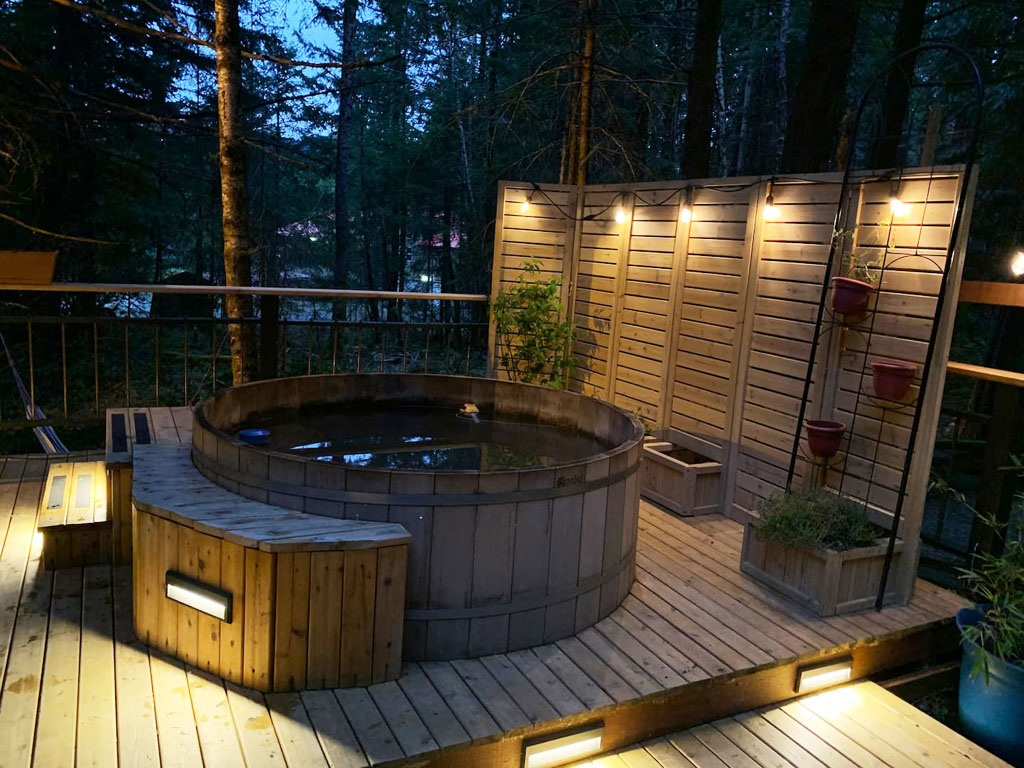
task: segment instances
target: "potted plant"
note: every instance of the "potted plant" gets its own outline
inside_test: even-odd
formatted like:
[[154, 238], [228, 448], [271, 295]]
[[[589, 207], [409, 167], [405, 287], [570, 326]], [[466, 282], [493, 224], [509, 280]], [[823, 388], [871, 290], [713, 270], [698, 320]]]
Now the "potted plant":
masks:
[[825, 420], [806, 420], [804, 425], [807, 435], [809, 449], [814, 456], [824, 459], [828, 459], [834, 456], [839, 450], [846, 427], [845, 423]]
[[877, 264], [867, 261], [854, 250], [845, 260], [843, 267], [844, 276], [832, 277], [831, 307], [834, 313], [845, 317], [859, 314], [867, 308], [869, 294], [877, 288], [874, 274], [877, 269]]
[[880, 360], [875, 360], [871, 362], [873, 377], [873, 383], [876, 396], [884, 400], [901, 401], [906, 396], [918, 367], [913, 364], [900, 361]]
[[1019, 533], [1016, 538], [1007, 542], [1001, 555], [983, 554], [977, 557], [971, 568], [963, 570], [963, 583], [979, 602], [974, 608], [965, 608], [958, 612], [956, 620], [961, 632], [964, 655], [960, 673], [959, 702], [960, 718], [972, 739], [1015, 765], [1024, 765], [1024, 618], [1024, 545]]
[[[874, 605], [887, 547], [884, 531], [871, 522], [864, 504], [823, 489], [793, 490], [761, 501], [745, 527], [740, 570], [766, 585], [784, 594], [819, 616], [831, 616], [865, 609]], [[894, 552], [893, 568], [897, 566], [902, 552], [902, 541], [897, 540]], [[886, 603], [895, 600], [895, 585], [885, 597]]]

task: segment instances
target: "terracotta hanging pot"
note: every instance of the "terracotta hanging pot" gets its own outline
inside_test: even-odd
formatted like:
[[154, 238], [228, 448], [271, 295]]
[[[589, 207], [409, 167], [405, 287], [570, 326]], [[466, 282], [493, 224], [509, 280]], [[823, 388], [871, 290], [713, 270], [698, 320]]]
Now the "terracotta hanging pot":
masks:
[[877, 360], [871, 362], [874, 388], [877, 397], [887, 400], [900, 401], [906, 396], [918, 366], [906, 362], [896, 361]]
[[826, 459], [833, 457], [839, 450], [846, 425], [840, 422], [820, 420], [806, 420], [805, 425], [810, 451], [816, 457]]
[[870, 283], [852, 278], [844, 277], [833, 277], [832, 282], [833, 289], [831, 296], [831, 304], [833, 312], [840, 315], [853, 315], [863, 311], [867, 307], [869, 294], [876, 288]]

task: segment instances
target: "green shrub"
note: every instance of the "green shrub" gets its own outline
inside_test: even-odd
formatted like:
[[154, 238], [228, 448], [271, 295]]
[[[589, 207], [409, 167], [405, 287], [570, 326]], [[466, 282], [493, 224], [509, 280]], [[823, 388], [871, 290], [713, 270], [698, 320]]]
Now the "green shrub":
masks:
[[873, 544], [884, 531], [870, 522], [863, 504], [820, 489], [790, 491], [763, 501], [758, 505], [759, 520], [756, 531], [763, 540], [790, 546], [814, 547], [841, 551]]
[[524, 263], [522, 272], [515, 283], [501, 292], [495, 299], [492, 310], [496, 331], [497, 351], [500, 363], [511, 380], [529, 383], [540, 383], [555, 387], [565, 387], [577, 361], [571, 352], [573, 329], [571, 322], [561, 319], [560, 287], [561, 280], [554, 278], [547, 280], [540, 280], [541, 262], [536, 259], [529, 259]]
[[1020, 666], [1024, 666], [1024, 544], [1018, 536], [1007, 542], [1002, 555], [998, 556], [988, 553], [977, 555], [972, 568], [962, 570], [961, 578], [966, 589], [978, 602], [987, 606], [983, 620], [975, 625], [964, 628], [964, 635], [1002, 660]]

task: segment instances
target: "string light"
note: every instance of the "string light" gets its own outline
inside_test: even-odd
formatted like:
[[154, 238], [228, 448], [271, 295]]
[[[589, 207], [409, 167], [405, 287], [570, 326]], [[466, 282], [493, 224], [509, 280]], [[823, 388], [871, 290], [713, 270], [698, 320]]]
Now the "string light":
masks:
[[772, 192], [773, 190], [774, 182], [773, 180], [768, 182], [767, 192], [763, 214], [764, 219], [770, 221], [777, 219], [780, 214], [779, 208], [775, 206]]
[[890, 187], [889, 203], [893, 217], [899, 217], [903, 216], [909, 212], [911, 206], [900, 199], [898, 195], [898, 191], [899, 183], [897, 179], [892, 179]]
[[624, 223], [626, 219], [626, 214], [623, 208], [619, 207], [615, 214], [615, 221], [620, 224]]
[[682, 222], [689, 222], [692, 218], [692, 187], [686, 186], [684, 198], [679, 211], [679, 220]]
[[1016, 277], [1024, 276], [1024, 250], [1017, 252], [1012, 258], [1010, 266], [1012, 274]]
[[530, 208], [530, 202], [528, 199], [523, 201], [520, 207], [520, 211], [523, 213], [527, 213]]

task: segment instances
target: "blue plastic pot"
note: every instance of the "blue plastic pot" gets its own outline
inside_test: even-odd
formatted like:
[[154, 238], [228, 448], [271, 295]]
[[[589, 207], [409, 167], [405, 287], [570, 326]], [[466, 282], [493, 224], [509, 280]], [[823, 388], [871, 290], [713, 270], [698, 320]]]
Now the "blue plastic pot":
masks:
[[240, 440], [248, 444], [260, 446], [265, 445], [269, 442], [270, 431], [266, 429], [249, 428], [240, 430], [238, 434]]
[[[959, 714], [964, 727], [973, 740], [1016, 766], [1024, 766], [1024, 669], [1001, 660], [978, 645], [962, 636], [963, 653], [959, 689]], [[976, 608], [964, 608], [957, 613], [956, 622], [962, 633], [963, 628], [980, 622], [983, 614]], [[985, 656], [987, 660], [988, 675], [985, 671]]]

